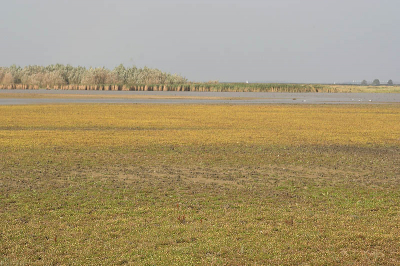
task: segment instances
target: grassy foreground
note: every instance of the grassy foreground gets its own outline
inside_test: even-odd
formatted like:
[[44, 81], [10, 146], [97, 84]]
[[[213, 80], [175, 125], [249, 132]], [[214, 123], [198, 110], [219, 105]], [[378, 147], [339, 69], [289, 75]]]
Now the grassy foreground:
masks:
[[338, 264], [343, 265], [400, 264], [400, 105], [347, 106], [287, 105], [246, 106], [211, 105], [70, 105], [0, 106], [0, 265], [108, 265], [112, 264], [151, 265], [325, 265]]

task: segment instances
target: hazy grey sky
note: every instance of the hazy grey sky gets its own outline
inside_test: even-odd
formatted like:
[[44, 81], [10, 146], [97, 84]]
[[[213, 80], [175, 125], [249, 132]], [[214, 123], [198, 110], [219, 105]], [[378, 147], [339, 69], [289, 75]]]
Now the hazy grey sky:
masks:
[[328, 82], [373, 79], [400, 81], [400, 0], [394, 0], [200, 0], [1, 0], [0, 17], [0, 66], [19, 65], [45, 65], [59, 63], [65, 64], [113, 68], [119, 64], [154, 67], [164, 71], [181, 74], [191, 80], [198, 81], [218, 80], [223, 81], [246, 81]]

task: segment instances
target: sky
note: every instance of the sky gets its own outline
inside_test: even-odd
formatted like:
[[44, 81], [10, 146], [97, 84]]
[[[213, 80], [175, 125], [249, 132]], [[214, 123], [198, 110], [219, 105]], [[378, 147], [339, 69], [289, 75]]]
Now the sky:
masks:
[[192, 81], [203, 81], [218, 80], [222, 82], [275, 82], [328, 83], [379, 79], [382, 83], [389, 79], [400, 82], [400, 0], [217, 0], [2, 0], [0, 12], [0, 66], [21, 65], [46, 65], [60, 63], [76, 66], [113, 68], [122, 63], [127, 67], [133, 66], [157, 68], [163, 71], [180, 74]]

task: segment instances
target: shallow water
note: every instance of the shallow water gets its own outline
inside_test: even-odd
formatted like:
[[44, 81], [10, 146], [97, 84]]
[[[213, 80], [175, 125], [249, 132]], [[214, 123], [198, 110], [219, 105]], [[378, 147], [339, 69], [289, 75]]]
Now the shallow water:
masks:
[[[180, 92], [172, 91], [168, 92], [158, 91], [80, 91], [58, 90], [0, 90], [0, 93], [15, 93], [17, 98], [0, 98], [0, 105], [33, 104], [72, 103], [128, 103], [137, 104], [141, 103], [170, 104], [371, 104], [394, 103], [400, 103], [400, 94], [392, 93], [280, 93], [258, 92]], [[103, 98], [81, 98], [21, 98], [16, 94], [42, 94], [81, 95], [100, 96]], [[161, 96], [172, 97], [174, 96], [181, 97], [185, 96], [194, 98], [179, 98], [175, 99], [167, 98], [148, 99], [130, 98], [124, 98], [124, 96], [136, 96]], [[204, 99], [204, 97], [222, 97], [228, 99]], [[106, 95], [114, 96], [109, 98], [105, 98]], [[121, 97], [115, 98], [116, 94]], [[198, 99], [195, 97], [203, 97]]]

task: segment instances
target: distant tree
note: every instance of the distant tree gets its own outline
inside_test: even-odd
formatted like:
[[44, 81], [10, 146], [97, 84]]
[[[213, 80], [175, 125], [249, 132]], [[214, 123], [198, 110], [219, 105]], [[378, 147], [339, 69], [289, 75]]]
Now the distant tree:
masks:
[[6, 72], [3, 78], [2, 79], [2, 84], [8, 85], [13, 84], [15, 83], [15, 79], [11, 73], [10, 72]]
[[126, 84], [128, 77], [128, 72], [124, 65], [122, 64], [118, 65], [120, 66], [115, 67], [113, 71], [116, 75], [118, 85], [119, 84]]
[[393, 81], [390, 79], [387, 83], [388, 86], [393, 86]]
[[368, 84], [366, 80], [363, 80], [361, 83], [362, 86], [367, 86]]
[[379, 79], [374, 79], [374, 81], [372, 83], [373, 86], [380, 86], [380, 82]]
[[2, 79], [3, 79], [6, 73], [6, 70], [2, 67], [0, 67], [0, 85], [2, 83]]

